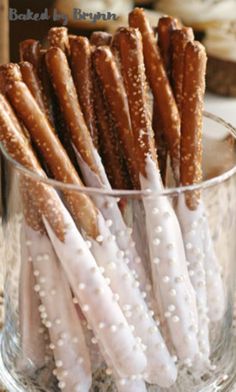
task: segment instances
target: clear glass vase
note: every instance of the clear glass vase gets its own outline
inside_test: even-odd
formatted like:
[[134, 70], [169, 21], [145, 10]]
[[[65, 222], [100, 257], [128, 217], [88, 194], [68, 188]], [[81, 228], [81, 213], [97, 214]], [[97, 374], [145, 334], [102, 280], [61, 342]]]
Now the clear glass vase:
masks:
[[[234, 333], [234, 297], [236, 286], [236, 165], [235, 130], [218, 117], [204, 113], [204, 147], [203, 160], [204, 182], [196, 186], [181, 188], [169, 188], [159, 193], [151, 191], [108, 191], [91, 188], [81, 189], [51, 180], [43, 180], [14, 162], [2, 148], [2, 210], [4, 282], [5, 320], [1, 337], [0, 380], [8, 391], [120, 391], [124, 392], [167, 391], [174, 392], [231, 391], [236, 378], [236, 347]], [[91, 238], [78, 228], [62, 201], [64, 192], [68, 192], [72, 195], [85, 194], [91, 198], [99, 211], [100, 234]], [[187, 207], [187, 201], [196, 194], [200, 203], [193, 211]], [[42, 199], [42, 188], [48, 192], [48, 199]], [[37, 189], [39, 203], [31, 197]]]

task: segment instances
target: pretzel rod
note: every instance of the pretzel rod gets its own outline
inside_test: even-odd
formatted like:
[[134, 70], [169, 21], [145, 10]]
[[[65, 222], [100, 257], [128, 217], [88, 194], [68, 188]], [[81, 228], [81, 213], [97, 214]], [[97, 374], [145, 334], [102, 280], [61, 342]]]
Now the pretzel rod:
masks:
[[99, 138], [100, 150], [102, 158], [103, 164], [104, 164], [109, 181], [113, 189], [130, 189], [131, 185], [129, 180], [127, 171], [120, 147], [120, 144], [117, 135], [117, 131], [116, 126], [109, 111], [101, 90], [97, 76], [94, 74], [93, 82], [94, 94], [94, 104], [96, 113]]
[[101, 46], [110, 46], [110, 45], [112, 41], [112, 34], [106, 32], [100, 31], [95, 31], [91, 34], [90, 39], [90, 44], [96, 46], [96, 47]]
[[[162, 305], [162, 314], [168, 314], [167, 321], [173, 343], [181, 360], [186, 356], [193, 359], [198, 351], [197, 343], [195, 334], [193, 334], [191, 344], [185, 343], [181, 340], [185, 337], [191, 324], [192, 320], [196, 321], [196, 314], [194, 293], [189, 280], [181, 234], [177, 219], [172, 209], [167, 200], [156, 200], [151, 202], [144, 200], [144, 206], [146, 210], [146, 214], [148, 230], [150, 241], [150, 250], [152, 257], [152, 269], [155, 295], [158, 302], [161, 297]], [[139, 172], [142, 189], [146, 189], [148, 183], [150, 188], [159, 191], [162, 186], [160, 180], [155, 154], [153, 151], [153, 136], [151, 132], [145, 98], [145, 80], [144, 67], [140, 34], [136, 29], [120, 29], [118, 39], [120, 51], [121, 67], [127, 93], [133, 130], [135, 136], [136, 154], [139, 152]], [[163, 261], [167, 259], [169, 255], [167, 250], [159, 237], [163, 237], [163, 242], [170, 240], [176, 246], [179, 248], [175, 256], [176, 263], [178, 266], [176, 270], [166, 265], [162, 267]], [[166, 276], [168, 277], [168, 282], [174, 282], [176, 276], [176, 272], [182, 270], [182, 284], [179, 284], [178, 290], [178, 294], [175, 299], [169, 295], [165, 280]], [[167, 211], [170, 216], [170, 222], [171, 228], [168, 228], [163, 218], [153, 217], [153, 210], [156, 208], [160, 213], [162, 217]], [[186, 296], [190, 297], [191, 306], [184, 303]], [[170, 305], [174, 310], [175, 316], [169, 312]], [[178, 326], [173, 326], [176, 316]], [[177, 337], [176, 328], [179, 328]], [[155, 246], [157, 240], [159, 246]], [[154, 262], [158, 259], [160, 263]], [[128, 51], [129, 56], [125, 55]], [[168, 232], [171, 230], [172, 234]]]
[[181, 108], [183, 89], [184, 62], [184, 58], [185, 48], [188, 42], [194, 40], [194, 36], [192, 28], [188, 27], [181, 27], [183, 28], [172, 31], [171, 38], [172, 65], [172, 70], [171, 79], [173, 90], [180, 115], [181, 115]]
[[[43, 88], [41, 81], [38, 77], [36, 72], [32, 64], [28, 62], [24, 61], [19, 63], [23, 81], [28, 87], [39, 106], [41, 110], [45, 113], [50, 123], [51, 121], [51, 111], [46, 103], [47, 102], [47, 98], [46, 98], [44, 93]], [[53, 127], [53, 122], [52, 125]]]
[[161, 122], [163, 125], [165, 136], [170, 154], [173, 172], [176, 182], [179, 182], [179, 154], [180, 132], [180, 120], [178, 110], [162, 61], [155, 39], [153, 31], [142, 8], [135, 8], [129, 15], [129, 23], [131, 27], [138, 28], [142, 34], [144, 59], [147, 77], [154, 97], [155, 106], [158, 107], [158, 112], [161, 117]]
[[[178, 24], [178, 20], [172, 17], [167, 16], [165, 17], [161, 17], [158, 22], [157, 32], [158, 34], [158, 44], [163, 62], [163, 64], [170, 81], [171, 69], [171, 33], [177, 28]], [[158, 106], [154, 102], [153, 107], [153, 112], [152, 125], [155, 136], [157, 149], [157, 154], [160, 171], [162, 178], [163, 183], [165, 186], [166, 180], [167, 160], [168, 154], [168, 150], [160, 114], [158, 110]]]
[[159, 116], [158, 110], [154, 102], [153, 104], [153, 108], [152, 127], [154, 132], [156, 145], [158, 164], [163, 184], [164, 186], [166, 183], [167, 168], [168, 150], [167, 144], [166, 142], [160, 115]]
[[[167, 386], [172, 383], [176, 377], [174, 363], [173, 365], [166, 347], [151, 315], [149, 317], [149, 312], [145, 302], [142, 297], [131, 272], [125, 262], [123, 254], [120, 256], [120, 251], [115, 241], [110, 241], [111, 233], [101, 215], [97, 215], [97, 211], [95, 210], [97, 235], [93, 241], [93, 252], [99, 265], [104, 268], [106, 276], [111, 280], [111, 288], [119, 295], [121, 306], [125, 306], [129, 297], [129, 307], [135, 310], [131, 313], [130, 320], [135, 327], [137, 334], [142, 340], [151, 350], [156, 345], [160, 344], [165, 347], [159, 352], [155, 350], [154, 355], [159, 358], [159, 367], [165, 362], [168, 369], [163, 375], [159, 374], [157, 382]], [[62, 149], [49, 129], [40, 129], [40, 143], [43, 147], [41, 151], [47, 163], [57, 179], [62, 178], [69, 177], [72, 184], [74, 180], [71, 175], [71, 168], [68, 163], [65, 167], [65, 156], [63, 160], [64, 165], [59, 165], [58, 156], [63, 157]], [[39, 109], [36, 103], [31, 102], [32, 97], [25, 86], [19, 82], [14, 84], [10, 91], [10, 97], [14, 104], [14, 97], [20, 98], [21, 104], [18, 103], [18, 111], [27, 125], [30, 129], [35, 142], [39, 141], [36, 137], [36, 124], [42, 123], [42, 115], [38, 115]], [[149, 377], [156, 380], [156, 371], [158, 364], [153, 360], [153, 367]], [[83, 218], [87, 221], [91, 222], [91, 211], [87, 209], [83, 213]], [[137, 306], [146, 314], [145, 318], [141, 323], [139, 311], [135, 311]], [[54, 150], [50, 146], [50, 157], [48, 158], [46, 147], [52, 144], [53, 139]], [[112, 259], [115, 266], [115, 270], [109, 266]], [[150, 329], [154, 330], [152, 334], [147, 334]], [[30, 122], [26, 121], [29, 119], [27, 113], [30, 112]], [[76, 217], [74, 210], [72, 205], [72, 214]], [[91, 236], [90, 232], [84, 228], [88, 235]], [[50, 144], [45, 138], [51, 138]], [[60, 173], [63, 166], [63, 177]], [[57, 170], [53, 170], [56, 163]], [[124, 276], [128, 278], [124, 283]], [[80, 211], [82, 208], [80, 201]], [[90, 202], [91, 208], [94, 208]], [[52, 161], [54, 162], [52, 167]]]
[[167, 73], [168, 77], [170, 77], [171, 71], [171, 33], [179, 27], [179, 21], [176, 19], [172, 17], [168, 16], [164, 16], [159, 19], [157, 28], [158, 38], [158, 44], [160, 51], [161, 57], [162, 55], [163, 64]]
[[[196, 42], [188, 42], [185, 49], [183, 86], [182, 97], [182, 111], [181, 134], [181, 148], [180, 171], [180, 178], [181, 184], [185, 186], [199, 183], [202, 179], [202, 121], [203, 103], [205, 87], [206, 57], [206, 53], [204, 48], [200, 43]], [[199, 192], [187, 192], [185, 195], [186, 203], [189, 209], [192, 210], [196, 209], [198, 205], [200, 196]]]
[[[147, 155], [151, 155], [154, 162], [156, 159], [156, 154], [154, 146], [153, 133], [149, 119], [146, 105], [145, 86], [146, 81], [144, 67], [142, 49], [142, 40], [140, 32], [136, 29], [128, 28], [121, 28], [116, 34], [116, 44], [118, 48], [121, 64], [121, 69], [126, 90], [128, 101], [135, 147], [135, 154], [138, 165], [138, 171], [141, 175], [146, 176], [146, 167], [145, 162]], [[128, 52], [130, 56], [126, 56]]]
[[20, 43], [20, 57], [21, 61], [28, 62], [32, 64], [37, 75], [40, 80], [43, 87], [43, 96], [42, 96], [48, 117], [48, 118], [51, 123], [53, 127], [55, 127], [54, 114], [53, 99], [52, 94], [52, 90], [46, 68], [45, 63], [45, 51], [41, 49], [41, 45], [40, 45], [39, 41], [31, 40], [26, 40]]
[[49, 30], [47, 38], [49, 43], [50, 48], [51, 47], [55, 47], [60, 48], [68, 57], [70, 54], [70, 45], [69, 40], [68, 29], [65, 27], [53, 27]]
[[[203, 102], [205, 86], [206, 55], [205, 50], [201, 44], [197, 42], [189, 42], [186, 46], [185, 52], [182, 109], [181, 144], [181, 183], [184, 185], [191, 185], [195, 183], [199, 183], [202, 179], [202, 120]], [[218, 320], [223, 316], [224, 310], [224, 293], [223, 284], [208, 225], [205, 215], [203, 203], [200, 198], [201, 196], [199, 191], [192, 191], [185, 194], [186, 209], [190, 217], [192, 211], [195, 212], [195, 221], [202, 220], [206, 223], [201, 225], [197, 231], [196, 237], [200, 235], [200, 231], [204, 231], [204, 239], [202, 239], [202, 245], [200, 248], [203, 256], [203, 261], [206, 273], [205, 279], [209, 312], [213, 320]], [[197, 240], [195, 239], [191, 242], [194, 247]]]
[[133, 184], [136, 189], [140, 189], [139, 180], [137, 176], [137, 164], [131, 157], [135, 156], [135, 151], [134, 140], [132, 132], [127, 99], [125, 91], [115, 59], [109, 47], [100, 47], [95, 50], [93, 55], [95, 68], [103, 89], [107, 101], [113, 117], [116, 122], [122, 147], [124, 151], [125, 157], [130, 174], [131, 179]]
[[[35, 280], [34, 290], [39, 296], [41, 300], [41, 304], [38, 308], [42, 322], [49, 331], [50, 339], [50, 347], [54, 356], [56, 367], [56, 375], [59, 381], [58, 386], [62, 389], [69, 392], [76, 387], [86, 392], [91, 386], [91, 371], [89, 355], [80, 321], [73, 303], [70, 288], [47, 235], [34, 230], [25, 223], [24, 228], [29, 250], [30, 256], [26, 263], [30, 263], [33, 265]], [[53, 294], [56, 291], [56, 300]], [[62, 364], [62, 369], [59, 365]]]
[[71, 73], [65, 54], [58, 48], [53, 48], [47, 51], [46, 57], [47, 65], [58, 100], [67, 126], [71, 136], [71, 139], [76, 148], [80, 153], [85, 162], [89, 165], [96, 174], [97, 172], [97, 166], [93, 154], [94, 148], [92, 140], [81, 110]]
[[[81, 181], [70, 161], [65, 151], [56, 135], [53, 133], [52, 129], [45, 116], [39, 107], [25, 84], [21, 82], [14, 82], [8, 90], [8, 95], [16, 111], [21, 118], [24, 124], [29, 131], [33, 139], [44, 158], [50, 170], [56, 179], [65, 183], [76, 184], [80, 186], [84, 186]], [[97, 212], [90, 200], [85, 194], [71, 191], [64, 191], [63, 194], [72, 211], [77, 221], [86, 232], [91, 236], [96, 238], [98, 234], [96, 225], [97, 217]]]
[[23, 61], [30, 62], [34, 67], [39, 74], [39, 72], [42, 54], [41, 53], [41, 46], [40, 42], [32, 39], [28, 39], [23, 41], [22, 41], [19, 46], [20, 52], [20, 60]]
[[93, 98], [92, 66], [91, 55], [91, 48], [89, 42], [89, 40], [85, 37], [80, 36], [75, 38], [71, 43], [71, 65], [72, 73], [81, 108], [88, 128], [89, 130], [95, 146], [96, 148], [98, 145], [98, 138], [95, 117]]
[[[62, 216], [61, 222], [63, 234], [62, 238], [58, 235], [53, 226], [53, 221], [48, 214], [44, 214], [43, 204], [37, 207], [44, 217], [43, 219], [57, 255], [63, 266], [71, 286], [79, 301], [80, 306], [84, 313], [95, 334], [99, 339], [105, 350], [120, 373], [127, 376], [140, 373], [144, 370], [146, 363], [146, 359], [139, 346], [118, 304], [114, 299], [114, 296], [81, 235], [78, 231], [72, 219], [60, 200], [56, 192], [50, 188], [43, 187], [41, 192], [37, 191], [36, 198], [31, 190], [26, 183], [26, 187], [32, 194], [32, 199], [45, 201], [43, 192], [48, 188], [47, 199], [55, 215], [56, 223], [60, 222], [58, 216]], [[1, 133], [1, 140], [8, 153], [20, 163], [40, 174], [41, 172], [32, 152], [29, 148], [23, 141], [22, 136], [18, 134], [13, 126], [9, 123], [3, 129], [5, 133]], [[31, 228], [34, 223], [27, 218]], [[0, 119], [6, 120], [1, 111]], [[115, 334], [113, 331], [114, 325], [117, 330]], [[100, 294], [104, 294], [101, 299]], [[86, 286], [86, 290], [82, 289]]]

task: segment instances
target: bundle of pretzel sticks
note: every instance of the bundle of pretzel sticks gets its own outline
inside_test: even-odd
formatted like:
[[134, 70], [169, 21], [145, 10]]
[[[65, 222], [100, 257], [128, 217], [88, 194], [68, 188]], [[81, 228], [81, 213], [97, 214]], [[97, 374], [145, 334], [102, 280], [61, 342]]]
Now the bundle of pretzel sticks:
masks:
[[[157, 195], [163, 192], [167, 176], [167, 163], [169, 158], [176, 186], [198, 184], [202, 179], [202, 117], [205, 82], [206, 55], [203, 46], [194, 40], [192, 29], [184, 27], [174, 18], [164, 17], [159, 20], [157, 29], [153, 30], [141, 8], [136, 8], [129, 14], [129, 28], [122, 27], [112, 36], [103, 32], [94, 32], [89, 40], [81, 36], [69, 36], [66, 28], [53, 28], [48, 32], [47, 48], [42, 48], [39, 42], [31, 39], [20, 43], [21, 63], [0, 66], [0, 140], [10, 156], [39, 177], [22, 173], [19, 180], [24, 214], [22, 225], [22, 260], [20, 290], [20, 320], [22, 356], [31, 360], [38, 369], [45, 365], [45, 354], [53, 359], [59, 388], [68, 391], [89, 391], [92, 383], [91, 353], [95, 342], [101, 360], [107, 364], [107, 374], [112, 374], [118, 391], [138, 392], [147, 390], [149, 383], [168, 388], [176, 382], [179, 364], [198, 369], [210, 366], [209, 324], [222, 319], [225, 309], [223, 283], [200, 192], [195, 190], [180, 194], [175, 206], [167, 197]], [[124, 209], [116, 199], [99, 193], [99, 189], [136, 189], [145, 191], [136, 206], [133, 230], [126, 224]], [[66, 184], [77, 185], [80, 191], [63, 186], [59, 193], [45, 181], [49, 177]], [[148, 258], [140, 245], [144, 235], [148, 246]], [[48, 346], [38, 330], [47, 330], [49, 342]], [[86, 187], [98, 188], [98, 193], [86, 194]]]

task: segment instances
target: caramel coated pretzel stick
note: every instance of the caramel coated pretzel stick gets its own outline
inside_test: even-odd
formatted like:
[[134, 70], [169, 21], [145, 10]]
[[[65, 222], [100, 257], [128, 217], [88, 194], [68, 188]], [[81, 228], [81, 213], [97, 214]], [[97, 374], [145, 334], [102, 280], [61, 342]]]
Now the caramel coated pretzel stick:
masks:
[[[151, 347], [155, 344], [162, 346], [161, 354], [163, 361], [168, 365], [164, 376], [158, 378], [158, 382], [164, 386], [172, 384], [176, 377], [176, 371], [175, 366], [166, 347], [153, 318], [136, 284], [136, 282], [124, 259], [124, 255], [120, 251], [102, 215], [95, 210], [96, 218], [96, 228], [98, 235], [94, 238], [92, 235], [92, 250], [97, 262], [104, 270], [104, 274], [109, 280], [113, 291], [119, 295], [119, 303], [126, 313], [126, 307], [129, 306], [129, 320], [135, 328], [135, 333], [140, 337], [143, 342]], [[36, 103], [32, 102], [33, 98], [26, 92], [27, 88], [23, 89], [23, 84], [18, 82], [14, 84], [15, 90], [9, 90], [11, 99], [15, 105], [14, 96], [20, 97], [21, 105], [18, 104], [18, 111], [27, 125], [31, 129], [31, 133], [37, 142], [36, 126], [38, 126], [39, 120], [43, 115], [37, 115], [40, 111]], [[54, 175], [58, 178], [64, 178], [73, 169], [69, 166], [65, 166], [59, 165], [62, 153], [59, 143], [56, 147], [58, 155], [55, 155], [55, 149], [51, 148], [50, 160], [46, 158], [48, 157], [46, 146], [49, 141], [45, 142], [47, 138], [55, 139], [49, 129], [45, 129], [41, 128], [40, 139], [41, 150]], [[59, 257], [63, 255], [66, 259], [68, 257], [56, 236], [52, 234], [47, 224], [47, 230], [57, 252]], [[84, 215], [83, 218], [90, 222], [91, 211], [82, 211]], [[139, 372], [141, 367], [141, 352], [139, 352]], [[78, 218], [73, 210], [74, 206], [70, 206], [73, 215]], [[52, 164], [52, 160], [57, 166], [56, 171]], [[144, 313], [144, 318], [140, 320], [140, 315]], [[60, 171], [64, 168], [62, 177]], [[30, 114], [30, 123], [27, 113]], [[72, 239], [71, 247], [74, 246]], [[147, 333], [152, 330], [152, 334]], [[79, 212], [82, 220], [81, 211]], [[34, 120], [34, 125], [31, 124]]]
[[163, 64], [166, 70], [168, 77], [170, 77], [171, 71], [171, 36], [172, 32], [178, 28], [179, 24], [178, 20], [172, 17], [166, 16], [159, 18], [157, 29], [158, 37], [158, 44], [163, 61]]
[[98, 139], [95, 116], [93, 98], [93, 90], [92, 71], [91, 48], [89, 42], [89, 40], [85, 37], [80, 36], [73, 39], [71, 43], [71, 65], [72, 73], [81, 108], [88, 128], [89, 130], [95, 146], [96, 148], [98, 145]]
[[[61, 262], [71, 286], [79, 301], [79, 303], [84, 313], [95, 334], [99, 339], [105, 350], [118, 372], [126, 376], [130, 376], [138, 373], [144, 370], [146, 364], [146, 360], [118, 304], [114, 299], [114, 296], [88, 248], [86, 243], [78, 231], [72, 219], [60, 200], [56, 192], [40, 182], [41, 188], [37, 187], [36, 194], [33, 193], [35, 186], [35, 180], [32, 184], [28, 183], [24, 184], [25, 189], [30, 189], [33, 200], [43, 201], [36, 206], [42, 214], [48, 233], [58, 257]], [[32, 170], [38, 174], [43, 175], [41, 170], [32, 152], [24, 142], [23, 136], [17, 133], [9, 119], [5, 114], [1, 112], [2, 127], [1, 140], [8, 153], [21, 164]], [[51, 215], [45, 212], [45, 204], [49, 204], [52, 211]], [[28, 221], [28, 216], [26, 218], [31, 228], [33, 223], [32, 218]], [[112, 329], [116, 327], [116, 334]], [[57, 231], [54, 229], [58, 227]]]
[[111, 49], [107, 47], [99, 47], [94, 52], [94, 65], [105, 95], [107, 100], [118, 130], [122, 148], [123, 148], [131, 178], [133, 184], [136, 189], [140, 188], [139, 180], [137, 176], [137, 164], [131, 157], [135, 156], [135, 151], [134, 140], [132, 132], [130, 119], [127, 99], [123, 83]]
[[[199, 42], [188, 42], [185, 50], [182, 107], [181, 146], [181, 183], [184, 185], [190, 185], [202, 181], [202, 123], [203, 119], [202, 116], [205, 85], [206, 55], [204, 47]], [[225, 299], [223, 284], [217, 259], [211, 237], [204, 207], [199, 190], [185, 193], [185, 201], [186, 207], [180, 205], [181, 211], [179, 218], [182, 223], [186, 238], [186, 242], [191, 244], [198, 249], [200, 253], [198, 257], [203, 265], [202, 268], [206, 270], [202, 277], [202, 282], [206, 284], [207, 302], [205, 299], [205, 310], [213, 321], [218, 320], [223, 316], [225, 305]], [[195, 273], [193, 276], [196, 291], [203, 290], [198, 281], [202, 276], [194, 269], [194, 251], [188, 257], [192, 269]], [[196, 238], [189, 239], [191, 232], [190, 222], [196, 225]], [[197, 247], [199, 241], [201, 231], [204, 232], [204, 238]], [[207, 326], [207, 317], [205, 323], [205, 329]], [[204, 323], [201, 324], [203, 329]], [[204, 348], [205, 342], [202, 344]]]
[[188, 42], [194, 40], [194, 36], [192, 28], [188, 27], [181, 27], [183, 28], [172, 31], [171, 38], [172, 65], [171, 81], [176, 101], [179, 111], [181, 116], [181, 106], [183, 90], [183, 86], [184, 64], [184, 58], [185, 48]]
[[138, 28], [142, 34], [144, 58], [147, 77], [153, 94], [155, 104], [158, 108], [158, 112], [161, 117], [161, 122], [163, 126], [166, 139], [170, 153], [173, 171], [176, 182], [179, 182], [179, 154], [180, 132], [180, 120], [177, 106], [169, 83], [155, 39], [153, 31], [146, 17], [143, 9], [139, 8], [135, 8], [129, 15], [129, 23], [131, 27]]
[[[154, 288], [157, 302], [161, 300], [161, 311], [166, 318], [173, 344], [179, 357], [184, 360], [188, 358], [193, 359], [198, 352], [197, 334], [193, 330], [191, 342], [184, 341], [189, 332], [191, 324], [196, 325], [197, 317], [195, 298], [188, 274], [180, 228], [173, 209], [166, 198], [150, 196], [150, 200], [144, 198], [144, 205], [146, 214], [150, 252], [152, 257], [152, 268]], [[136, 149], [136, 154], [138, 156], [140, 179], [142, 190], [147, 188], [157, 191], [163, 190], [153, 149], [153, 144], [145, 98], [145, 73], [140, 35], [139, 31], [134, 29], [122, 29], [119, 33], [119, 42], [121, 66], [127, 93]], [[174, 256], [176, 266], [165, 261]], [[189, 303], [185, 303], [188, 296]], [[181, 280], [178, 279], [181, 272]], [[125, 55], [128, 51], [129, 56]], [[167, 215], [167, 219], [163, 218]]]
[[53, 27], [49, 30], [48, 35], [48, 40], [50, 47], [55, 47], [60, 48], [68, 57], [70, 54], [70, 45], [69, 40], [68, 29], [65, 27]]
[[93, 45], [97, 47], [100, 46], [110, 46], [112, 39], [112, 35], [109, 33], [101, 31], [95, 31], [91, 34], [90, 38], [90, 42], [92, 46]]

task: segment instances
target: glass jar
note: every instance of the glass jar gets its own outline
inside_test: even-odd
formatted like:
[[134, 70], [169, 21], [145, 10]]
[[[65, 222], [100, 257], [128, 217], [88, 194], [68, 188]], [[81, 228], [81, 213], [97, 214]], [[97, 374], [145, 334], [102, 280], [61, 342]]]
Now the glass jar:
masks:
[[[81, 189], [51, 180], [44, 180], [20, 166], [2, 150], [3, 165], [2, 176], [2, 224], [4, 235], [3, 241], [5, 321], [1, 339], [0, 380], [8, 391], [100, 391], [142, 392], [167, 390], [171, 392], [231, 391], [236, 377], [236, 352], [234, 332], [234, 297], [236, 285], [236, 202], [236, 165], [235, 130], [222, 120], [205, 112], [204, 120], [203, 161], [204, 181], [198, 185], [182, 188], [169, 188], [161, 193], [150, 191], [108, 191], [91, 188]], [[79, 231], [60, 197], [65, 192], [85, 194], [91, 198], [100, 211], [100, 227], [103, 233], [92, 239]], [[35, 189], [49, 211], [42, 216], [35, 205]], [[186, 201], [194, 195], [200, 200], [196, 209], [189, 209]], [[46, 189], [55, 199], [42, 199], [41, 189]], [[176, 247], [183, 258], [182, 262], [174, 257]], [[67, 231], [60, 231], [63, 223]]]

